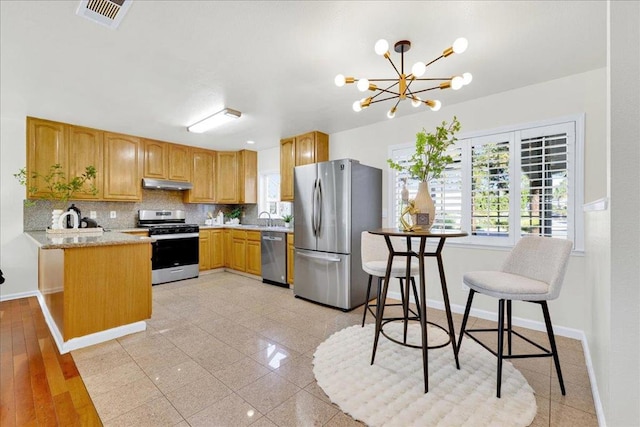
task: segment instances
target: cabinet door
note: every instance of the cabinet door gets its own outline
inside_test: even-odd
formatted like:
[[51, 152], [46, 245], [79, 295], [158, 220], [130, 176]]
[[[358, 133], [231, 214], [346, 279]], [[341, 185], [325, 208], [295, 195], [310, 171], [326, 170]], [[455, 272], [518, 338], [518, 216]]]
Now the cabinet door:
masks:
[[91, 166], [96, 167], [96, 177], [93, 183], [98, 193], [93, 194], [89, 191], [79, 191], [75, 193], [74, 199], [101, 199], [103, 191], [103, 132], [95, 129], [81, 127], [70, 125], [69, 128], [67, 150], [69, 154], [68, 159], [68, 177], [79, 176], [85, 173], [86, 167]]
[[32, 178], [31, 175], [35, 173], [42, 175], [49, 175], [52, 165], [60, 164], [66, 173], [67, 164], [66, 151], [67, 129], [66, 124], [51, 121], [27, 117], [27, 189], [35, 187], [38, 190], [27, 195], [31, 198], [42, 198], [47, 196], [48, 192], [47, 186], [42, 178]]
[[294, 170], [296, 157], [295, 156], [295, 138], [281, 139], [280, 146], [280, 197], [281, 201], [293, 201], [294, 197]]
[[232, 232], [232, 253], [231, 268], [242, 272], [246, 271], [246, 237], [239, 237], [236, 233]]
[[191, 172], [190, 163], [191, 157], [190, 152], [190, 148], [186, 146], [174, 144], [169, 144], [169, 173], [168, 178], [169, 180], [191, 182]]
[[233, 254], [233, 249], [231, 231], [230, 229], [226, 229], [223, 231], [224, 249], [224, 267], [231, 268], [232, 264]]
[[246, 272], [252, 274], [260, 276], [261, 274], [261, 249], [260, 232], [248, 232], [247, 235], [248, 235], [246, 245]]
[[168, 144], [164, 142], [144, 139], [144, 177], [159, 179], [167, 179], [168, 173]]
[[211, 259], [210, 255], [211, 249], [211, 243], [209, 230], [200, 230], [199, 235], [199, 271], [207, 270], [211, 269]]
[[315, 150], [315, 132], [311, 132], [295, 137], [295, 157], [296, 155], [295, 165], [298, 166], [314, 163], [316, 163]]
[[209, 150], [191, 149], [192, 165], [192, 180], [193, 188], [185, 193], [185, 201], [192, 203], [206, 202], [211, 203], [215, 202], [214, 182], [213, 182], [215, 166], [215, 152]]
[[239, 203], [257, 203], [257, 152], [249, 150], [240, 150], [238, 153], [238, 187]]
[[294, 260], [295, 258], [294, 235], [288, 232], [287, 237], [287, 283], [293, 286], [294, 278]]
[[111, 200], [115, 200], [132, 201], [141, 200], [142, 192], [141, 186], [142, 166], [142, 159], [139, 138], [126, 135], [104, 132], [104, 199]]
[[239, 203], [238, 190], [238, 185], [237, 181], [238, 171], [237, 152], [217, 152], [216, 188], [217, 203]]
[[210, 268], [220, 268], [225, 265], [224, 260], [224, 235], [222, 230], [209, 230], [210, 235], [211, 263]]

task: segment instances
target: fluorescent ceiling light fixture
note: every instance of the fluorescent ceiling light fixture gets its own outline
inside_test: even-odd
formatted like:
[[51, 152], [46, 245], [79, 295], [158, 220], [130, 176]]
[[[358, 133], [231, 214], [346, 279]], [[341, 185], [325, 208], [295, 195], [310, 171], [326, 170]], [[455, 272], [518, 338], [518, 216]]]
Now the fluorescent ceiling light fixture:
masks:
[[233, 120], [241, 117], [241, 112], [232, 109], [226, 108], [194, 124], [187, 127], [187, 131], [194, 133], [203, 133], [218, 126]]

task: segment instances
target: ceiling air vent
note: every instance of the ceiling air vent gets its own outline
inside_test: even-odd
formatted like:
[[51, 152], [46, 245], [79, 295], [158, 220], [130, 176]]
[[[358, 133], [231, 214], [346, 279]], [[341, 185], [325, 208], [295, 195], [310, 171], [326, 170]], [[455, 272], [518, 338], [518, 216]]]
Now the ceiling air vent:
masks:
[[125, 15], [131, 4], [132, 0], [81, 0], [76, 13], [78, 15], [113, 29], [117, 28]]

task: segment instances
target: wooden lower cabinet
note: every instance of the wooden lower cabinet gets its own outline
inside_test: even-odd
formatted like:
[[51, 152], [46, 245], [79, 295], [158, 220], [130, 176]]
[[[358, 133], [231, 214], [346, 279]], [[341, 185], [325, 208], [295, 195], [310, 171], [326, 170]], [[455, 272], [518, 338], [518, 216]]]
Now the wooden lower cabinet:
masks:
[[261, 275], [261, 231], [249, 231], [237, 229], [200, 229], [200, 271], [218, 268], [226, 268], [259, 276]]
[[287, 283], [293, 286], [294, 280], [294, 261], [295, 253], [294, 240], [294, 236], [292, 233], [288, 233], [287, 236]]
[[149, 319], [152, 311], [151, 264], [151, 245], [148, 241], [134, 244], [82, 247], [63, 249], [40, 249], [38, 258], [39, 268], [39, 289], [55, 324], [62, 335], [64, 341]]
[[246, 272], [252, 274], [260, 276], [261, 274], [261, 233], [258, 231], [247, 231], [246, 254]]
[[239, 230], [232, 230], [232, 254], [231, 267], [232, 269], [244, 272], [246, 271], [246, 236], [247, 232]]
[[212, 269], [221, 268], [225, 266], [224, 249], [224, 231], [221, 229], [210, 229], [208, 230], [200, 230], [199, 243], [199, 270], [202, 271]]
[[224, 268], [231, 268], [233, 256], [232, 247], [232, 237], [230, 229], [224, 229], [223, 234], [223, 238], [224, 252], [223, 256], [224, 262]]
[[202, 271], [211, 269], [211, 255], [210, 257], [211, 250], [211, 246], [210, 235], [209, 230], [200, 230], [199, 235], [199, 270]]

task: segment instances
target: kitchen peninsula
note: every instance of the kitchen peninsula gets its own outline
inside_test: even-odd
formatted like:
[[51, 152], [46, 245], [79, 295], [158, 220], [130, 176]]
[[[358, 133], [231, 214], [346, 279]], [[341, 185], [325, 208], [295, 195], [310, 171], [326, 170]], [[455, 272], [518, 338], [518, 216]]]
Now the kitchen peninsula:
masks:
[[73, 234], [64, 236], [48, 234], [44, 231], [25, 232], [39, 247], [38, 272], [39, 301], [52, 334], [61, 353], [101, 342], [146, 329], [145, 320], [151, 318], [151, 238], [136, 236], [115, 232]]

